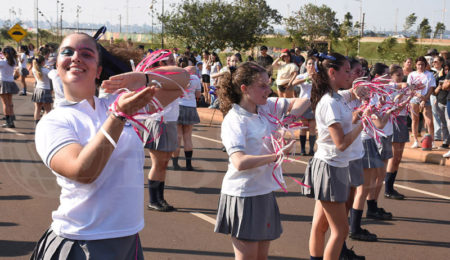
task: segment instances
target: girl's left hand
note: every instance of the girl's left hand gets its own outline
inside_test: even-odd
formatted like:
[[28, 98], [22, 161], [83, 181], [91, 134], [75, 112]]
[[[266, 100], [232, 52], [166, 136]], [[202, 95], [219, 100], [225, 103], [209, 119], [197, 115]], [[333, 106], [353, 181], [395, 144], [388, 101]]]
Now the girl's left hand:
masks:
[[119, 98], [117, 106], [117, 111], [123, 112], [127, 115], [132, 115], [138, 112], [138, 111], [149, 103], [150, 103], [154, 96], [155, 92], [155, 87], [148, 87], [138, 92], [134, 91], [122, 94]]
[[106, 93], [113, 93], [117, 90], [119, 89], [126, 88], [130, 90], [135, 90], [145, 85], [146, 83], [146, 77], [144, 73], [142, 72], [128, 72], [126, 73], [125, 73], [113, 76], [108, 79], [103, 81], [101, 87], [104, 88]]

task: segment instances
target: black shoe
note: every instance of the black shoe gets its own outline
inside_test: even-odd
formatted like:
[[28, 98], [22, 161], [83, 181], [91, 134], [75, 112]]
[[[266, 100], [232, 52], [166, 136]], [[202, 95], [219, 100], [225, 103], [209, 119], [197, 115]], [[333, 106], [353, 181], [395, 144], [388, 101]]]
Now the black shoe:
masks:
[[389, 199], [403, 200], [405, 197], [404, 195], [399, 193], [395, 190], [393, 190], [393, 191], [389, 193], [385, 192], [384, 196]]
[[306, 156], [307, 155], [305, 151], [301, 151], [300, 154], [300, 156]]
[[226, 152], [226, 148], [224, 147], [222, 147], [222, 152]]
[[308, 156], [314, 156], [314, 151], [310, 151], [308, 154]]
[[367, 229], [360, 229], [360, 231], [352, 233], [353, 232], [349, 232], [349, 237], [354, 240], [364, 241], [369, 242], [373, 242], [377, 241], [377, 235], [369, 232]]
[[15, 128], [15, 127], [14, 123], [6, 123], [2, 125], [2, 128]]
[[157, 202], [155, 203], [149, 203], [148, 205], [148, 209], [151, 210], [162, 212], [166, 212], [170, 211], [168, 207], [163, 206], [161, 203]]
[[159, 204], [166, 208], [168, 212], [169, 211], [174, 211], [175, 209], [172, 205], [168, 204], [166, 200], [162, 200], [158, 202], [160, 203]]
[[449, 144], [442, 144], [440, 147], [440, 148], [447, 149], [449, 148]]
[[174, 165], [173, 164], [173, 169], [174, 171], [178, 171], [182, 169], [181, 168], [178, 164]]
[[186, 166], [186, 170], [189, 171], [194, 171], [194, 169], [191, 165], [187, 165], [189, 166]]
[[26, 96], [28, 94], [26, 93], [23, 92], [19, 93], [19, 96]]
[[339, 259], [342, 260], [365, 260], [365, 256], [360, 256], [355, 254], [355, 252], [351, 249], [347, 249], [346, 252], [341, 255]]
[[391, 220], [392, 218], [392, 214], [388, 212], [387, 212], [382, 208], [378, 208], [377, 211], [373, 212], [368, 210], [366, 214], [366, 218], [374, 219], [379, 220]]

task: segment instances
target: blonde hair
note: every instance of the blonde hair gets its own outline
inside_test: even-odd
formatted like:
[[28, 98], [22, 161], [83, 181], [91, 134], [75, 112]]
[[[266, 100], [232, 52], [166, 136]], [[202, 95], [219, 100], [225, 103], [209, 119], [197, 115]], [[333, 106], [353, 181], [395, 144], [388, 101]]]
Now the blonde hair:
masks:
[[33, 69], [36, 71], [35, 76], [37, 79], [42, 80], [43, 76], [42, 71], [42, 65], [41, 65], [45, 60], [44, 56], [40, 55], [39, 55], [34, 59], [33, 60]]

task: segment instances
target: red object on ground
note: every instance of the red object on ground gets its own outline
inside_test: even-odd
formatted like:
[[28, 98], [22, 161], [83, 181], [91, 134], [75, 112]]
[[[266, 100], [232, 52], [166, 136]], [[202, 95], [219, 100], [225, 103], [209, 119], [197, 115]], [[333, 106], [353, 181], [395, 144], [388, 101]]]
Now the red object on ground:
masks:
[[422, 150], [424, 150], [428, 151], [432, 150], [432, 140], [431, 135], [428, 134], [427, 133], [421, 141]]

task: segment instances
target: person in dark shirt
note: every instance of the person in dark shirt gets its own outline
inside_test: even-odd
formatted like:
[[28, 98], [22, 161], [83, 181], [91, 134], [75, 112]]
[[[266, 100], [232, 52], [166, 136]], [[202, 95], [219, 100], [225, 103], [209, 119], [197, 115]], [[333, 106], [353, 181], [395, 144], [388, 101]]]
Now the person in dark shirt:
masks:
[[272, 71], [271, 66], [273, 62], [273, 58], [269, 55], [267, 53], [268, 49], [267, 46], [261, 46], [260, 49], [260, 56], [258, 56], [256, 61], [257, 63], [265, 68], [266, 68], [270, 75], [272, 74]]

